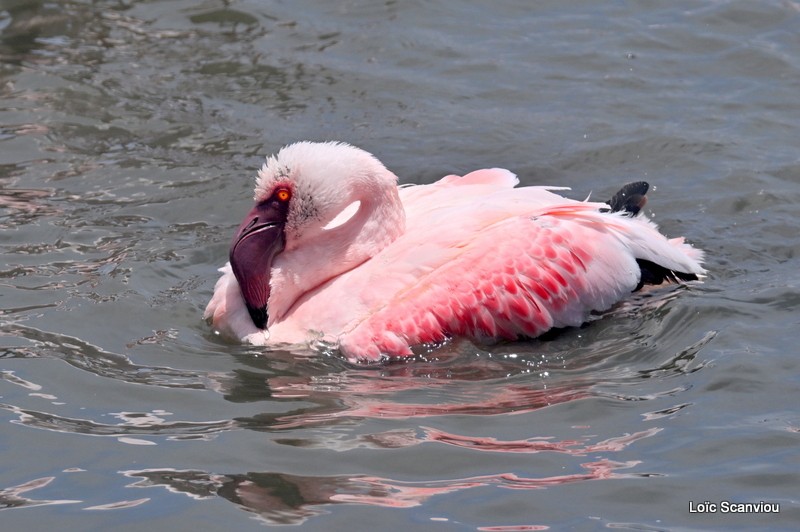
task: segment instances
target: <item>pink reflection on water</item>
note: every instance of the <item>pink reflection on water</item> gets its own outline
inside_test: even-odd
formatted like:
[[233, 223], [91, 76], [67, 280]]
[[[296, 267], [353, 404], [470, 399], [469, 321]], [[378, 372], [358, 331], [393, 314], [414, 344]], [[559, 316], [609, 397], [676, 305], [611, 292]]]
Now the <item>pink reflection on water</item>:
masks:
[[[456, 415], [503, 415], [527, 413], [544, 407], [590, 397], [591, 384], [587, 382], [575, 382], [549, 388], [536, 381], [532, 384], [512, 384], [495, 379], [476, 382], [440, 379], [404, 378], [360, 378], [344, 374], [328, 380], [309, 378], [290, 378], [280, 377], [269, 380], [270, 389], [274, 398], [306, 398], [320, 404], [322, 408], [275, 418], [272, 428], [286, 429], [333, 422], [344, 419], [365, 418], [400, 419]], [[427, 398], [438, 397], [438, 401], [428, 403], [406, 402], [402, 400], [403, 393], [423, 389]]]
[[[566, 372], [553, 379], [544, 373], [520, 375], [518, 366], [481, 361], [477, 364], [454, 366], [416, 365], [380, 370], [351, 370], [313, 375], [274, 376], [267, 379], [270, 397], [274, 399], [301, 399], [298, 409], [288, 413], [265, 414], [237, 420], [244, 429], [289, 432], [285, 438], [277, 437], [273, 442], [297, 447], [334, 449], [339, 452], [362, 448], [393, 449], [431, 443], [491, 453], [531, 454], [548, 452], [577, 457], [591, 456], [595, 460], [572, 466], [572, 474], [530, 477], [519, 471], [497, 473], [487, 465], [489, 474], [472, 477], [402, 481], [377, 476], [352, 474], [320, 477], [291, 475], [280, 472], [254, 473], [215, 476], [225, 480], [215, 488], [216, 494], [232, 501], [270, 523], [297, 524], [326, 511], [326, 507], [337, 504], [356, 504], [394, 508], [412, 508], [424, 504], [431, 498], [474, 488], [532, 490], [585, 481], [643, 477], [648, 475], [621, 471], [639, 465], [640, 461], [617, 461], [596, 457], [598, 453], [619, 452], [638, 441], [658, 434], [662, 429], [657, 427], [595, 441], [598, 436], [585, 433], [589, 426], [577, 427], [584, 435], [564, 439], [548, 436], [504, 440], [495, 436], [458, 434], [435, 428], [436, 421], [429, 421], [427, 427], [416, 424], [419, 418], [458, 416], [489, 416], [525, 414], [546, 407], [597, 396], [595, 379]], [[330, 425], [360, 426], [363, 419], [391, 419], [411, 421], [388, 431], [375, 433], [313, 431], [297, 436], [290, 429]], [[529, 524], [510, 527], [488, 527], [484, 530], [541, 530], [547, 527]]]
[[644, 438], [650, 437], [658, 433], [663, 429], [656, 427], [643, 431], [607, 439], [591, 445], [580, 446], [584, 441], [577, 440], [549, 441], [553, 438], [534, 438], [523, 440], [502, 441], [489, 437], [475, 437], [452, 434], [435, 429], [426, 428], [424, 440], [437, 442], [487, 452], [522, 453], [537, 453], [545, 451], [564, 453], [577, 456], [596, 452], [611, 451], [621, 451], [632, 443]]
[[406, 508], [418, 506], [433, 496], [447, 494], [471, 488], [495, 486], [508, 489], [539, 489], [559, 485], [592, 480], [609, 479], [632, 478], [638, 475], [617, 473], [616, 470], [629, 468], [638, 465], [639, 461], [618, 462], [604, 459], [599, 461], [580, 464], [587, 472], [568, 475], [534, 478], [521, 477], [513, 473], [506, 473], [457, 479], [423, 482], [403, 482], [377, 477], [356, 477], [349, 480], [358, 484], [365, 484], [369, 487], [368, 493], [358, 492], [335, 493], [330, 495], [330, 501], [373, 505], [397, 508]]
[[498, 526], [478, 527], [476, 530], [486, 532], [513, 532], [536, 531], [549, 530], [551, 527], [544, 525], [519, 525], [515, 526]]

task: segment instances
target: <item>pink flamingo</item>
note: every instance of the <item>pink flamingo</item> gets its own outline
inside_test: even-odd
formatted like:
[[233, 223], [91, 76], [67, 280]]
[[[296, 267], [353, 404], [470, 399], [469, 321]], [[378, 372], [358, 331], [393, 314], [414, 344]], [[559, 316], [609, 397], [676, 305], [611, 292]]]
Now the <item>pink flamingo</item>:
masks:
[[265, 162], [256, 179], [255, 204], [237, 230], [230, 251], [230, 262], [220, 269], [222, 273], [204, 315], [218, 333], [256, 345], [308, 344], [320, 341], [336, 345], [349, 361], [368, 362], [412, 354], [410, 346], [443, 340], [452, 336], [466, 336], [481, 341], [537, 336], [554, 327], [580, 326], [593, 311], [604, 311], [643, 285], [695, 280], [705, 272], [701, 265], [703, 253], [678, 238], [667, 239], [647, 217], [637, 215], [645, 201], [646, 183], [633, 183], [620, 190], [609, 203], [570, 200], [551, 192], [564, 188], [535, 186], [515, 188], [519, 180], [507, 169], [482, 169], [463, 176], [450, 175], [430, 185], [397, 187], [397, 177], [372, 155], [348, 144], [299, 142], [286, 147]]

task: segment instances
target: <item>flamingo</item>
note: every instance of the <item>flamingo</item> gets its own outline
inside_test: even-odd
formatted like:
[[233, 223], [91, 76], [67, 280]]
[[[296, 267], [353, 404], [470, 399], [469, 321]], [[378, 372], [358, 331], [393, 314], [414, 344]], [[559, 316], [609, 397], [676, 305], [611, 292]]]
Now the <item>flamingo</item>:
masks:
[[509, 170], [494, 168], [478, 170], [462, 176], [449, 175], [430, 185], [397, 186], [397, 177], [370, 153], [342, 142], [297, 142], [268, 158], [256, 177], [254, 205], [237, 230], [204, 317], [217, 333], [252, 345], [331, 344], [353, 363], [372, 363], [413, 354], [411, 347], [463, 336], [482, 342], [537, 336], [553, 328], [583, 325], [592, 312], [604, 311], [644, 285], [696, 280], [704, 275], [703, 253], [680, 238], [667, 239], [640, 210], [646, 201], [647, 182], [625, 185], [609, 202], [577, 201], [555, 194], [565, 187], [531, 186], [515, 188], [519, 180]]

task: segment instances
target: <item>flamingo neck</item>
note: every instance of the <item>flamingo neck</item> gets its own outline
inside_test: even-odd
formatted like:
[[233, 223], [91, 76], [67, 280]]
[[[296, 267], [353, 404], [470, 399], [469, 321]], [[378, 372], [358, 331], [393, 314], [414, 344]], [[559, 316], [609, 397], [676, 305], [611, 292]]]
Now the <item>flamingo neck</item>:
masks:
[[287, 249], [275, 258], [271, 276], [271, 294], [268, 305], [269, 319], [268, 326], [285, 318], [299, 300], [328, 281], [355, 268], [376, 255], [405, 232], [405, 213], [396, 185], [382, 186], [376, 184], [352, 196], [354, 202], [360, 202], [358, 209], [353, 216], [340, 225], [323, 230], [292, 245], [287, 243]]

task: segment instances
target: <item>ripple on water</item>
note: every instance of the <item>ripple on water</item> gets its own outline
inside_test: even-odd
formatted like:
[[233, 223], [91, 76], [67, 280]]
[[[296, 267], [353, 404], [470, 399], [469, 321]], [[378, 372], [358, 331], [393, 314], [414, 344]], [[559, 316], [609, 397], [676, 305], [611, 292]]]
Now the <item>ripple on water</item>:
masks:
[[[623, 307], [583, 329], [566, 330], [547, 340], [505, 344], [487, 350], [462, 340], [444, 344], [411, 362], [404, 361], [377, 368], [356, 368], [329, 354], [276, 352], [274, 357], [254, 357], [252, 351], [241, 350], [242, 368], [230, 373], [215, 374], [136, 365], [126, 356], [110, 353], [80, 340], [30, 329], [15, 331], [37, 341], [36, 356], [59, 358], [84, 371], [137, 384], [180, 389], [202, 389], [222, 394], [233, 403], [267, 404], [282, 401], [286, 411], [204, 421], [169, 421], [170, 411], [97, 413], [117, 420], [115, 424], [5, 404], [0, 407], [18, 417], [12, 422], [41, 430], [115, 438], [127, 445], [154, 445], [159, 441], [207, 440], [232, 431], [267, 432], [275, 445], [299, 449], [345, 452], [372, 449], [387, 451], [433, 445], [499, 455], [561, 455], [574, 461], [571, 473], [532, 477], [515, 471], [414, 481], [359, 474], [308, 476], [276, 471], [241, 473], [227, 471], [160, 469], [125, 470], [120, 474], [135, 479], [130, 488], [161, 488], [196, 499], [222, 497], [269, 523], [298, 524], [323, 512], [324, 506], [350, 504], [409, 509], [441, 495], [479, 488], [496, 487], [515, 490], [534, 490], [595, 480], [646, 478], [660, 474], [642, 470], [640, 461], [612, 459], [630, 447], [663, 431], [660, 426], [600, 439], [589, 431], [568, 439], [543, 434], [514, 440], [441, 429], [439, 421], [467, 416], [479, 418], [529, 414], [543, 408], [592, 398], [616, 401], [648, 401], [667, 396], [679, 397], [685, 389], [668, 385], [670, 378], [702, 369], [706, 363], [696, 357], [715, 336], [713, 332], [674, 353], [668, 360], [659, 360], [648, 342], [680, 328], [680, 321], [648, 335], [642, 329], [652, 329], [654, 320], [667, 321], [672, 295], [645, 299], [646, 312], [629, 324], [633, 311]], [[646, 413], [646, 421], [659, 421], [692, 406], [689, 402]], [[393, 419], [418, 428], [374, 430], [366, 420], [384, 421]], [[89, 507], [98, 510], [146, 504], [148, 497]], [[41, 391], [40, 386], [7, 372], [4, 379], [26, 389]], [[167, 344], [176, 339], [157, 335], [136, 345]], [[613, 334], [604, 329], [628, 328], [637, 342], [630, 343], [631, 335]], [[76, 503], [80, 501], [33, 501], [29, 504]], [[658, 383], [640, 390], [644, 381]]]
[[635, 478], [643, 475], [623, 471], [638, 465], [637, 461], [621, 462], [600, 460], [581, 464], [582, 473], [536, 478], [521, 477], [513, 473], [422, 482], [408, 482], [372, 476], [352, 475], [316, 477], [267, 472], [240, 474], [216, 474], [195, 470], [152, 469], [123, 471], [124, 475], [138, 480], [128, 486], [138, 488], [161, 487], [175, 493], [182, 493], [193, 498], [222, 497], [271, 524], [301, 524], [310, 518], [327, 512], [326, 506], [341, 504], [367, 505], [390, 508], [410, 508], [419, 506], [435, 496], [481, 487], [495, 487], [517, 490], [533, 490], [594, 480]]
[[[29, 508], [68, 505], [86, 512], [57, 512], [65, 528], [89, 528], [140, 521], [189, 528], [237, 515], [197, 501], [219, 500], [269, 523], [297, 524], [314, 518], [320, 528], [345, 528], [369, 510], [414, 507], [413, 511], [367, 515], [392, 529], [429, 520], [488, 530], [530, 530], [584, 522], [634, 528], [712, 526], [684, 515], [689, 496], [785, 499], [780, 523], [792, 520], [792, 457], [800, 428], [786, 398], [796, 396], [797, 372], [791, 334], [798, 302], [796, 226], [800, 169], [797, 162], [797, 8], [792, 2], [630, 3], [511, 2], [498, 6], [445, 2], [289, 3], [242, 0], [235, 3], [44, 1], [5, 2], [0, 17], [0, 241], [6, 263], [0, 266], [0, 346], [5, 485], [0, 502], [9, 528], [22, 529], [52, 509]], [[709, 254], [707, 282], [638, 296], [582, 326], [534, 340], [481, 346], [460, 339], [418, 349], [415, 359], [372, 368], [350, 366], [329, 349], [258, 350], [216, 338], [200, 318], [239, 215], [247, 210], [255, 168], [283, 143], [308, 138], [346, 140], [371, 149], [408, 184], [489, 165], [509, 167], [526, 183], [572, 185], [579, 196], [612, 192], [623, 180], [646, 179], [659, 186], [648, 207], [667, 235], [683, 234]]]

